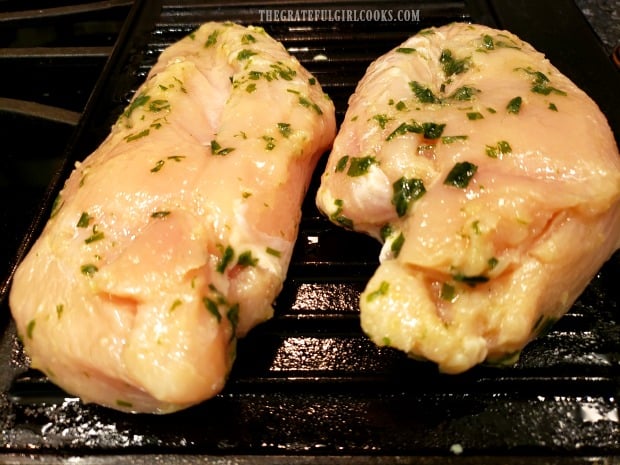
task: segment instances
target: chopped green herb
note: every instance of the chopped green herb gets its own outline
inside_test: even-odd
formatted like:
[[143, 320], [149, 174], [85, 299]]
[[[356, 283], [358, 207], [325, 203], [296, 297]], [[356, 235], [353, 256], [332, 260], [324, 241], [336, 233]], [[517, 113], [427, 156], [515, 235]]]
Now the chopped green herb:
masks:
[[353, 221], [349, 218], [343, 215], [342, 214], [344, 203], [342, 199], [336, 199], [334, 202], [337, 208], [335, 212], [330, 215], [330, 220], [346, 228], [353, 229]]
[[35, 319], [31, 319], [33, 320], [30, 320], [27, 326], [26, 331], [27, 337], [30, 339], [32, 339], [33, 335], [33, 333], [36, 323]]
[[157, 100], [153, 100], [149, 105], [149, 111], [154, 112], [159, 112], [170, 108], [170, 104], [169, 104], [168, 100], [159, 99]]
[[446, 144], [450, 144], [459, 141], [467, 140], [469, 136], [465, 135], [456, 135], [454, 136], [445, 136], [441, 137], [441, 139], [442, 143]]
[[423, 86], [416, 81], [410, 81], [409, 85], [411, 89], [414, 93], [417, 99], [422, 103], [440, 103], [440, 99], [437, 98], [429, 88]]
[[[187, 93], [187, 91], [185, 87], [184, 86], [183, 82], [176, 77], [174, 75], [173, 78], [180, 86], [180, 88], [183, 93]], [[173, 87], [173, 85], [170, 85], [170, 87]]]
[[231, 306], [228, 310], [226, 314], [227, 318], [231, 324], [232, 338], [234, 338], [236, 333], [236, 329], [238, 325], [239, 319], [239, 305], [240, 304], [236, 303], [235, 304]]
[[499, 34], [498, 37], [503, 37], [504, 39], [508, 39], [508, 42], [502, 41], [504, 40], [499, 40], [495, 42], [495, 46], [499, 48], [501, 47], [506, 48], [513, 48], [516, 50], [521, 50], [521, 47], [520, 47], [509, 37], [503, 34]]
[[218, 304], [227, 304], [227, 301], [225, 297], [222, 293], [222, 292], [218, 290], [216, 286], [211, 283], [210, 282], [209, 286], [209, 290], [216, 294]]
[[246, 60], [253, 56], [257, 54], [257, 53], [251, 50], [247, 49], [242, 49], [244, 50], [239, 51], [237, 55], [237, 60], [241, 61]]
[[419, 199], [427, 192], [421, 179], [400, 177], [393, 185], [393, 192], [392, 203], [395, 207], [397, 213], [399, 217], [403, 217], [409, 209], [412, 202]]
[[502, 140], [497, 143], [497, 146], [500, 152], [505, 154], [513, 152], [512, 151], [512, 149], [510, 145], [507, 141]]
[[418, 132], [418, 133], [422, 132], [422, 127], [416, 124], [418, 126], [411, 125], [403, 122], [393, 131], [389, 134], [385, 140], [389, 141], [399, 135], [405, 134], [407, 132]]
[[409, 54], [413, 53], [415, 52], [415, 48], [403, 47], [398, 47], [395, 51], [398, 53]]
[[399, 254], [405, 241], [405, 237], [404, 237], [403, 233], [400, 233], [398, 237], [392, 242], [391, 246], [391, 250], [395, 259]]
[[373, 119], [378, 123], [381, 128], [381, 129], [385, 129], [386, 124], [392, 119], [388, 118], [386, 114], [378, 114], [373, 116]]
[[164, 166], [165, 162], [165, 161], [160, 159], [160, 160], [157, 161], [155, 165], [150, 171], [154, 173], [160, 171], [163, 166]]
[[485, 117], [479, 112], [467, 112], [466, 114], [468, 119], [471, 120], [477, 120], [482, 119]]
[[334, 221], [343, 227], [350, 229], [353, 229], [354, 225], [353, 220], [343, 215], [336, 216], [338, 217], [333, 218]]
[[254, 36], [250, 34], [244, 34], [241, 39], [241, 43], [244, 45], [257, 42]]
[[566, 92], [551, 86], [545, 82], [541, 82], [543, 83], [534, 84], [531, 89], [532, 92], [537, 93], [544, 95], [548, 95], [553, 92], [553, 93], [564, 96], [567, 95]]
[[495, 47], [493, 39], [490, 35], [486, 34], [482, 36], [482, 48], [486, 50], [493, 50]]
[[370, 293], [366, 296], [366, 302], [370, 302], [381, 296], [383, 296], [387, 294], [389, 290], [389, 282], [385, 281], [382, 281], [379, 286], [379, 288], [374, 291]]
[[130, 117], [134, 110], [141, 106], [145, 105], [150, 99], [150, 96], [147, 95], [142, 93], [135, 97], [127, 108], [124, 114], [125, 117], [128, 118]]
[[496, 113], [496, 110], [494, 108], [490, 107], [489, 107], [486, 109], [489, 113], [494, 114]]
[[259, 71], [250, 71], [248, 74], [248, 78], [252, 80], [259, 80], [263, 75], [263, 73]]
[[58, 194], [53, 202], [50, 215], [50, 219], [55, 217], [58, 213], [64, 204], [64, 202], [60, 194]]
[[[269, 76], [273, 78], [281, 78], [285, 80], [290, 81], [296, 76], [296, 71], [291, 68], [287, 66], [283, 67], [282, 63], [278, 62], [277, 64], [271, 64], [270, 66], [273, 70]], [[272, 79], [267, 79], [270, 80]]]
[[258, 262], [258, 258], [254, 258], [251, 251], [249, 250], [240, 254], [237, 261], [237, 265], [244, 267], [251, 266], [255, 266]]
[[262, 136], [262, 138], [266, 143], [265, 148], [265, 149], [270, 151], [274, 149], [276, 145], [275, 144], [275, 140], [273, 137], [266, 135]]
[[179, 162], [185, 158], [186, 158], [185, 156], [181, 155], [176, 155], [172, 156], [169, 156], [166, 158], [174, 161]]
[[551, 111], [556, 111], [557, 113], [558, 109], [557, 106], [553, 103], [549, 103], [548, 109], [553, 110]]
[[473, 222], [471, 226], [472, 226], [472, 228], [477, 235], [481, 234], [481, 231], [479, 225], [479, 220], [477, 220]]
[[182, 305], [182, 301], [180, 299], [176, 299], [171, 305], [170, 309], [169, 311], [171, 312], [175, 310], [178, 306]]
[[151, 132], [148, 128], [138, 133], [129, 135], [124, 138], [127, 142], [131, 142], [146, 136]]
[[400, 101], [396, 103], [395, 108], [399, 111], [403, 111], [407, 110], [407, 107], [404, 101]]
[[104, 239], [104, 234], [102, 231], [98, 231], [96, 230], [96, 226], [97, 225], [93, 226], [93, 234], [84, 240], [85, 243], [88, 244]]
[[222, 148], [220, 144], [215, 140], [212, 140], [210, 144], [211, 152], [214, 155], [226, 155], [234, 151], [234, 148], [229, 147], [225, 148]]
[[480, 90], [472, 87], [467, 86], [463, 86], [456, 89], [448, 98], [453, 100], [462, 101], [469, 101], [473, 99], [476, 94], [480, 93]]
[[206, 42], [205, 43], [205, 47], [209, 47], [213, 45], [217, 42], [217, 38], [219, 34], [219, 30], [214, 30], [208, 37]]
[[322, 115], [323, 113], [320, 107], [315, 103], [311, 101], [307, 98], [303, 96], [299, 96], [298, 100], [301, 105], [307, 108], [310, 108], [314, 110], [318, 115]]
[[380, 230], [380, 235], [381, 238], [384, 243], [386, 239], [393, 233], [393, 229], [391, 225], [387, 222]]
[[219, 311], [219, 309], [217, 303], [211, 299], [207, 297], [203, 297], [203, 303], [208, 312], [212, 314], [216, 319], [218, 323], [220, 323], [222, 317]]
[[216, 271], [220, 273], [224, 273], [225, 270], [230, 263], [234, 258], [234, 251], [231, 246], [227, 246], [224, 250], [221, 258], [216, 268]]
[[308, 80], [308, 83], [311, 85], [315, 85], [316, 83], [316, 79], [314, 77], [310, 77]]
[[153, 218], [164, 218], [170, 215], [170, 211], [157, 211], [149, 215]]
[[266, 253], [279, 258], [280, 256], [281, 258], [281, 252], [278, 250], [268, 247], [266, 248]]
[[423, 133], [424, 129], [423, 125], [418, 124], [418, 123], [414, 121], [411, 123], [402, 123], [391, 133], [387, 136], [386, 141], [390, 141], [397, 136], [402, 135], [408, 132], [417, 133]]
[[518, 96], [510, 100], [506, 107], [508, 113], [514, 114], [518, 114], [520, 110], [522, 102], [522, 97]]
[[553, 92], [554, 93], [565, 96], [566, 92], [551, 86], [549, 78], [543, 73], [539, 71], [535, 71], [529, 68], [516, 68], [516, 70], [521, 70], [532, 76], [532, 86], [530, 90], [535, 93], [538, 93], [544, 95], [548, 95]]
[[349, 155], [344, 155], [346, 156], [341, 157], [338, 161], [335, 168], [335, 172], [343, 172], [347, 165], [349, 160]]
[[443, 282], [442, 286], [440, 296], [442, 300], [450, 302], [454, 301], [456, 297], [456, 290], [454, 286], [448, 283]]
[[422, 124], [424, 137], [427, 139], [436, 139], [440, 137], [446, 125], [447, 124], [439, 124], [431, 122], [426, 122]]
[[288, 138], [291, 134], [291, 126], [289, 123], [285, 123], [279, 122], [281, 123], [277, 123], [278, 130], [283, 137]]
[[443, 50], [440, 56], [440, 62], [442, 66], [443, 71], [447, 77], [465, 72], [469, 67], [469, 58], [457, 59], [454, 58], [451, 51], [446, 49], [447, 50]]
[[253, 93], [256, 89], [256, 84], [254, 83], [250, 83], [245, 87], [246, 92], [251, 93]]
[[82, 213], [76, 225], [76, 226], [80, 228], [84, 228], [88, 227], [90, 222], [92, 218], [87, 212], [82, 212]]
[[469, 162], [465, 161], [466, 162], [457, 162], [448, 174], [444, 181], [444, 184], [452, 186], [459, 188], [463, 188], [467, 187], [471, 179], [477, 171], [477, 166]]
[[81, 273], [88, 276], [92, 276], [94, 273], [98, 271], [98, 267], [93, 264], [85, 264], [80, 267]]
[[486, 150], [486, 155], [492, 158], [497, 158], [512, 152], [512, 149], [510, 145], [507, 141], [502, 140], [498, 142], [495, 146], [486, 145], [485, 152]]
[[56, 305], [56, 309], [57, 317], [59, 318], [61, 317], [64, 310], [64, 305], [62, 304], [58, 304]]
[[488, 259], [487, 264], [489, 268], [489, 270], [492, 270], [498, 265], [499, 261], [496, 257], [492, 257]]
[[377, 163], [376, 159], [370, 155], [365, 157], [351, 157], [349, 167], [347, 171], [347, 175], [351, 177], [357, 177], [366, 174], [372, 165]]

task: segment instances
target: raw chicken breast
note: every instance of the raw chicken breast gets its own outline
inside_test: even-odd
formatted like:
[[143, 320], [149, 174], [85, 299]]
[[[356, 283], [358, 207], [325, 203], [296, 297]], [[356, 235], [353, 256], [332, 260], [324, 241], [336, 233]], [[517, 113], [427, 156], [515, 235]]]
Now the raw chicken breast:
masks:
[[457, 24], [424, 30], [372, 63], [353, 96], [329, 158], [317, 196], [317, 205], [335, 224], [371, 235], [384, 242], [379, 267], [360, 299], [362, 328], [377, 344], [398, 348], [414, 357], [435, 361], [442, 372], [459, 373], [481, 362], [507, 363], [515, 360], [523, 346], [565, 313], [601, 266], [620, 245], [620, 158], [611, 130], [596, 104], [534, 49], [513, 34], [477, 25]]
[[147, 78], [99, 148], [75, 168], [61, 192], [47, 226], [15, 274], [10, 297], [11, 310], [31, 363], [68, 392], [116, 409], [140, 412], [172, 412], [209, 398], [222, 390], [234, 358], [236, 339], [272, 315], [272, 303], [282, 287], [298, 230], [302, 201], [318, 157], [328, 149], [335, 134], [335, 108], [318, 83], [282, 46], [259, 28], [209, 22], [163, 52]]

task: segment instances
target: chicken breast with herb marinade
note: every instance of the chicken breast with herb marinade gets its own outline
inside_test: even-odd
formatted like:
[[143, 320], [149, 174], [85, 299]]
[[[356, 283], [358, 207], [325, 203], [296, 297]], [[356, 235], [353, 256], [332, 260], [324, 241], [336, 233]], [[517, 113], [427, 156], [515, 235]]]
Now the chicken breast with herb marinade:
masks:
[[43, 232], [17, 270], [10, 295], [10, 306], [31, 364], [68, 392], [115, 409], [140, 412], [171, 412], [208, 399], [222, 390], [235, 356], [236, 339], [272, 315], [272, 303], [282, 287], [297, 234], [302, 202], [318, 157], [329, 147], [335, 134], [335, 108], [314, 77], [263, 29], [210, 22], [164, 51], [101, 147], [75, 167], [59, 196], [50, 219]]
[[317, 196], [318, 207], [337, 225], [369, 234], [383, 242], [380, 265], [361, 296], [361, 325], [373, 341], [437, 363], [442, 372], [460, 373], [483, 361], [513, 362], [523, 347], [569, 309], [596, 272], [620, 245], [620, 160], [613, 134], [597, 105], [535, 49], [511, 33], [477, 25], [455, 23], [439, 28], [425, 29], [371, 64], [353, 96], [329, 158]]

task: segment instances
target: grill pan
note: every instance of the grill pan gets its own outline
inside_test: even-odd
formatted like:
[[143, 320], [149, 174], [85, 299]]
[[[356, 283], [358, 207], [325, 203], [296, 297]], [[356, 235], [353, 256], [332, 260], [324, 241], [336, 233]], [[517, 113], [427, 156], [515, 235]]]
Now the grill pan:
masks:
[[[547, 334], [528, 345], [514, 368], [480, 366], [460, 375], [441, 375], [432, 364], [412, 360], [396, 350], [375, 347], [360, 331], [357, 299], [378, 264], [379, 244], [370, 238], [332, 226], [314, 207], [314, 196], [323, 167], [320, 163], [304, 205], [301, 227], [285, 286], [275, 304], [275, 317], [239, 341], [237, 359], [225, 390], [214, 398], [188, 410], [164, 416], [124, 414], [79, 401], [51, 384], [40, 372], [29, 369], [9, 315], [8, 300], [11, 272], [0, 284], [0, 463], [120, 463], [311, 464], [492, 464], [618, 463], [620, 456], [620, 324], [618, 310], [619, 252], [614, 255], [603, 267], [568, 314]], [[370, 62], [422, 28], [462, 20], [509, 29], [544, 53], [599, 104], [619, 141], [620, 105], [617, 95], [618, 72], [575, 5], [570, 1], [370, 2], [287, 2], [145, 1], [135, 1], [113, 52], [37, 214], [20, 247], [13, 254], [17, 262], [40, 233], [55, 197], [76, 160], [81, 160], [101, 142], [162, 50], [207, 20], [230, 21], [261, 26], [280, 41], [316, 76], [336, 104], [338, 121], [342, 120], [348, 98]], [[264, 10], [419, 10], [419, 21], [399, 22], [267, 21]]]

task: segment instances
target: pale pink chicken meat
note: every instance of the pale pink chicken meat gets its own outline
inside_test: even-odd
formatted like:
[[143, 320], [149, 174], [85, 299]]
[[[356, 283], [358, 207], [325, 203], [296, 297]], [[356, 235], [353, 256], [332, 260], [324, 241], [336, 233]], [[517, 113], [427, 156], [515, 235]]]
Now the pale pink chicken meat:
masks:
[[336, 224], [371, 235], [384, 242], [379, 267], [360, 297], [361, 327], [377, 344], [395, 347], [415, 357], [431, 360], [444, 372], [460, 373], [484, 361], [499, 363], [514, 361], [523, 347], [569, 309], [593, 276], [620, 245], [620, 160], [613, 134], [597, 105], [540, 53], [513, 34], [478, 25], [457, 23], [424, 30], [372, 63], [353, 96], [331, 152], [316, 198], [318, 207]]
[[208, 23], [164, 51], [105, 141], [73, 171], [62, 190], [45, 230], [16, 271], [10, 295], [10, 307], [32, 366], [45, 372], [57, 385], [87, 401], [126, 411], [165, 413], [178, 410], [212, 397], [223, 388], [235, 356], [236, 339], [273, 315], [272, 303], [282, 288], [298, 229], [302, 201], [318, 158], [329, 148], [335, 134], [335, 108], [314, 77], [263, 29], [224, 23]]

